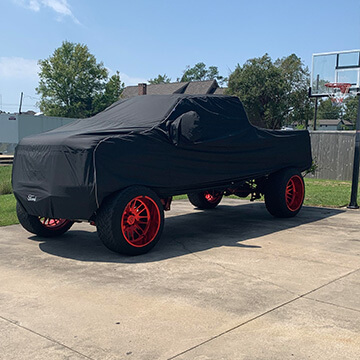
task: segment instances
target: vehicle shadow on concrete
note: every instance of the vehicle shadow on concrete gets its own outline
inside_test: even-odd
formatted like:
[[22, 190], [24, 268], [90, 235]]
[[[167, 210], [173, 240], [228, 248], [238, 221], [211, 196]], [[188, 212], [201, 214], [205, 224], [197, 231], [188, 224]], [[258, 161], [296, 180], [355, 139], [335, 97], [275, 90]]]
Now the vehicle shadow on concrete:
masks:
[[[96, 229], [89, 226], [89, 231], [77, 230], [71, 230], [59, 238], [44, 238], [36, 236], [29, 237], [30, 240], [40, 242], [39, 246], [42, 251], [56, 256], [83, 261], [125, 263], [143, 263], [160, 261], [193, 253], [201, 252], [209, 249], [224, 246], [249, 248], [255, 251], [262, 246], [263, 236], [328, 218], [344, 212], [345, 210], [324, 208], [304, 207], [297, 217], [286, 219], [273, 218], [267, 211], [263, 203], [255, 202], [236, 205], [220, 205], [216, 209], [205, 211], [194, 209], [189, 213], [171, 216], [171, 211], [165, 221], [164, 231], [161, 240], [151, 252], [143, 255], [134, 257], [124, 256], [112, 252], [105, 247], [97, 236]], [[252, 240], [252, 244], [246, 244], [246, 240]], [[254, 239], [259, 239], [254, 245]]]

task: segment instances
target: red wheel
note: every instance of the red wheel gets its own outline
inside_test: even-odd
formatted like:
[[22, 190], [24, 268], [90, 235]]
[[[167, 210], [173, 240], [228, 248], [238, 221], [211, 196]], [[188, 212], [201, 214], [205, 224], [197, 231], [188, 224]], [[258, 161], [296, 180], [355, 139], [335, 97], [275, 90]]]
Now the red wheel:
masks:
[[131, 200], [126, 206], [123, 213], [121, 221], [121, 227], [124, 238], [129, 244], [135, 247], [143, 247], [152, 242], [158, 233], [161, 221], [160, 212], [158, 207], [154, 200], [146, 196], [138, 196]]
[[268, 211], [275, 217], [294, 217], [300, 210], [304, 201], [305, 191], [305, 185], [301, 173], [296, 169], [288, 168], [275, 173], [270, 176], [265, 187], [265, 204]]
[[223, 192], [215, 190], [211, 190], [209, 191], [205, 191], [204, 194], [205, 199], [210, 203], [214, 204], [214, 203], [218, 204], [221, 200], [223, 196]]
[[21, 225], [28, 231], [34, 234], [45, 237], [54, 237], [59, 236], [63, 234], [70, 229], [73, 224], [73, 221], [66, 219], [55, 219], [44, 217], [40, 217], [28, 214], [22, 206], [18, 202], [16, 208], [18, 218]]
[[200, 209], [212, 209], [216, 207], [220, 202], [222, 199], [223, 195], [223, 191], [215, 190], [207, 190], [207, 191], [195, 193], [191, 193], [187, 194], [189, 201], [196, 207]]
[[55, 219], [43, 217], [39, 217], [40, 222], [46, 229], [53, 230], [58, 230], [67, 226], [71, 221], [66, 219]]
[[106, 199], [101, 206], [97, 214], [96, 223], [98, 234], [103, 243], [111, 250], [120, 253], [130, 255], [139, 255], [147, 252], [154, 247], [159, 240], [163, 229], [164, 219], [163, 207], [159, 198], [153, 191], [144, 187], [136, 186], [126, 189]]
[[292, 211], [297, 211], [302, 205], [304, 197], [304, 185], [303, 180], [300, 176], [296, 175], [295, 175], [290, 178], [290, 179], [287, 184], [286, 189], [286, 204], [289, 210]]

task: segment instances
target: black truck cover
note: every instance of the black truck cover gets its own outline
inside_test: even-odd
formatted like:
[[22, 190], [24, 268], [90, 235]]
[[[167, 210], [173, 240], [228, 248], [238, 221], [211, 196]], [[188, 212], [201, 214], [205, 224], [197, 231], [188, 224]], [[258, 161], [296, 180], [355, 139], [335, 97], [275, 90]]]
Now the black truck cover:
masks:
[[302, 171], [311, 166], [311, 151], [308, 131], [274, 131], [257, 128], [250, 124], [241, 102], [237, 97], [214, 95], [145, 95], [119, 101], [92, 118], [79, 120], [57, 129], [21, 140], [15, 151], [13, 171], [13, 187], [15, 196], [29, 214], [55, 218], [88, 219], [94, 214], [106, 196], [129, 186], [142, 185], [153, 189], [161, 196], [168, 196], [221, 185], [266, 175], [286, 167], [294, 167]]

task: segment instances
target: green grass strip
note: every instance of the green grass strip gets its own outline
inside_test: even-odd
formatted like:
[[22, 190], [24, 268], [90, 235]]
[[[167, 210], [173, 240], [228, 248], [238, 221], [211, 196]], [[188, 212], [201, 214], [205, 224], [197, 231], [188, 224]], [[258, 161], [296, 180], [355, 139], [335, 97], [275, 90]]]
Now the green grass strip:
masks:
[[0, 198], [0, 226], [5, 226], [19, 223], [16, 214], [16, 200], [13, 194], [8, 194], [6, 195], [1, 195]]

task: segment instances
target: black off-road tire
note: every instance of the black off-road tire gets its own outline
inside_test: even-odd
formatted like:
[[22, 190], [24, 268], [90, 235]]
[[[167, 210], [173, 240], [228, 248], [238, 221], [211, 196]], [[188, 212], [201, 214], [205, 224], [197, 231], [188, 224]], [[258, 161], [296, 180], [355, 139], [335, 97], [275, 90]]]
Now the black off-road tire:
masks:
[[187, 194], [189, 200], [191, 204], [200, 209], [212, 209], [216, 207], [221, 201], [223, 196], [223, 192], [222, 191], [214, 190], [210, 190], [208, 191], [199, 192], [195, 193], [191, 193]]
[[70, 220], [62, 219], [52, 219], [35, 216], [28, 214], [18, 201], [16, 207], [17, 216], [21, 225], [29, 232], [43, 237], [55, 237], [60, 236], [66, 232], [70, 229], [74, 222]]
[[305, 186], [303, 178], [300, 172], [294, 168], [288, 168], [270, 175], [265, 188], [265, 205], [270, 214], [276, 217], [287, 218], [296, 216], [301, 209], [305, 195]]
[[145, 187], [135, 186], [126, 189], [116, 194], [105, 199], [97, 213], [96, 220], [97, 231], [100, 238], [106, 247], [115, 252], [127, 255], [138, 255], [146, 253], [152, 249], [158, 242], [162, 234], [164, 223], [164, 213], [163, 206], [158, 196], [151, 190]]

